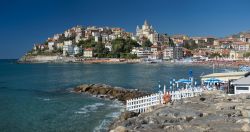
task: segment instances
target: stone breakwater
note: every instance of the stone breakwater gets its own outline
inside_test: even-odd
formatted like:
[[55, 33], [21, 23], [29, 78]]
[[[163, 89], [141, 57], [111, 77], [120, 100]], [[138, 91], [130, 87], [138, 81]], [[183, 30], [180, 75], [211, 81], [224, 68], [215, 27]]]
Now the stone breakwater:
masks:
[[229, 96], [218, 91], [213, 91], [211, 92], [206, 92], [200, 96], [192, 98], [188, 98], [184, 100], [180, 100], [164, 105], [158, 107], [151, 112], [145, 113], [140, 114], [131, 112], [125, 112], [121, 114], [120, 118], [115, 121], [110, 127], [110, 132], [128, 132], [133, 131], [152, 132], [163, 132], [161, 131], [175, 132], [221, 132], [225, 131], [230, 132], [246, 131], [250, 131], [250, 95], [245, 95], [247, 94]]
[[133, 89], [126, 89], [119, 87], [113, 87], [108, 85], [102, 84], [82, 84], [84, 85], [80, 85], [73, 89], [74, 92], [81, 93], [85, 93], [101, 98], [113, 100], [117, 100], [123, 103], [124, 105], [126, 102], [126, 100], [143, 96], [149, 95], [149, 93], [148, 93]]

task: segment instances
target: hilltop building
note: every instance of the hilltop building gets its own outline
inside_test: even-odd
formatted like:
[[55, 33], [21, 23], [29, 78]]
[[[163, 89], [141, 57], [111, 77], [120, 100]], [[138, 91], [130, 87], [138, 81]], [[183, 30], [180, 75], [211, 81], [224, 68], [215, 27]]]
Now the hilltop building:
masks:
[[150, 40], [150, 42], [154, 44], [155, 43], [159, 41], [159, 34], [153, 29], [152, 25], [150, 25], [145, 19], [144, 25], [142, 25], [141, 29], [138, 25], [136, 29], [136, 36], [140, 41], [142, 38], [146, 38]]

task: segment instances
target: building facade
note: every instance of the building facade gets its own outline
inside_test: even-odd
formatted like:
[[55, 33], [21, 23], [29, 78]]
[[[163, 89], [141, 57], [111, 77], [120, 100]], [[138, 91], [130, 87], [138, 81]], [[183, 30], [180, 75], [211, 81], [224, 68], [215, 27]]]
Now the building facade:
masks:
[[136, 29], [136, 35], [138, 39], [145, 38], [149, 39], [151, 43], [154, 43], [159, 41], [159, 34], [153, 29], [152, 25], [150, 25], [145, 19], [144, 25], [142, 25], [141, 29], [138, 25]]

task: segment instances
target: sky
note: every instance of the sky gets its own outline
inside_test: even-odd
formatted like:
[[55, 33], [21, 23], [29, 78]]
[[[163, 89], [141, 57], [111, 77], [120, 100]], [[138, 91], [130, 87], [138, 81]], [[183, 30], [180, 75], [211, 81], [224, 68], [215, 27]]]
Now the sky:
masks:
[[207, 36], [222, 37], [243, 31], [250, 30], [250, 0], [1, 0], [0, 3], [0, 59], [14, 59], [20, 57], [33, 47], [34, 43], [41, 43], [54, 34], [63, 32], [67, 29], [77, 25], [88, 26], [100, 26], [121, 27], [130, 32], [135, 32], [136, 26], [138, 25], [142, 25], [145, 19], [151, 24], [158, 33], [179, 34], [185, 34], [189, 36]]

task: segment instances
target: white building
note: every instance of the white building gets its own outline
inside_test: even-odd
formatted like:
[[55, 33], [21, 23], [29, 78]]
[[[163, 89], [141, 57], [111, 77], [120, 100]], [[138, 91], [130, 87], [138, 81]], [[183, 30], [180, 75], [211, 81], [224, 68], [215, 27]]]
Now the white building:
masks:
[[87, 48], [85, 49], [84, 50], [84, 57], [90, 58], [93, 57], [93, 49], [91, 48]]
[[78, 33], [75, 38], [75, 42], [78, 43], [79, 43], [80, 40], [82, 40], [82, 33]]
[[73, 45], [64, 45], [63, 48], [63, 55], [65, 56], [69, 55], [70, 56], [74, 54], [74, 49]]
[[141, 48], [133, 48], [131, 52], [131, 54], [135, 54], [138, 56], [136, 57], [144, 58], [148, 58], [153, 52], [149, 50]]
[[249, 93], [250, 93], [250, 76], [246, 77], [244, 77], [237, 80], [231, 83], [234, 85], [234, 94]]
[[72, 40], [67, 40], [69, 41], [64, 41], [64, 45], [72, 45], [73, 44]]
[[166, 60], [173, 59], [174, 54], [173, 56], [174, 52], [173, 47], [168, 47], [164, 49], [163, 52], [163, 59]]
[[55, 50], [54, 49], [55, 42], [48, 42], [48, 45], [49, 51]]
[[70, 30], [66, 30], [64, 33], [64, 35], [67, 39], [68, 38], [72, 36], [72, 32]]
[[105, 46], [105, 48], [109, 49], [109, 51], [112, 51], [112, 44], [110, 43], [106, 43]]
[[240, 40], [244, 42], [250, 43], [250, 34], [248, 33], [244, 33], [240, 35]]
[[103, 43], [107, 43], [109, 40], [109, 35], [105, 34], [102, 34], [101, 38], [102, 42]]
[[53, 37], [54, 42], [55, 41], [58, 41], [62, 36], [62, 34], [55, 34]]
[[74, 55], [78, 54], [82, 52], [81, 48], [77, 46], [75, 46], [74, 49]]

